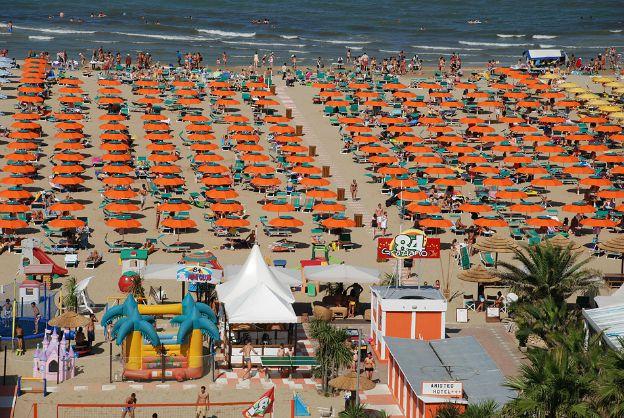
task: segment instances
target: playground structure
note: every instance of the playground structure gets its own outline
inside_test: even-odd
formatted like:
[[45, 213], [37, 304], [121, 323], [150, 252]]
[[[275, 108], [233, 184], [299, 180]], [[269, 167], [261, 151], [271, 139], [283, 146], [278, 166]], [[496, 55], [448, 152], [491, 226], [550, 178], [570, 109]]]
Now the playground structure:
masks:
[[[55, 327], [51, 334], [44, 337], [41, 348], [37, 347], [34, 354], [33, 373], [33, 378], [42, 378], [44, 382], [48, 380], [62, 382], [74, 377], [75, 373], [75, 355], [72, 347], [67, 348], [65, 334], [60, 338]], [[49, 330], [46, 334], [50, 334]]]
[[[124, 361], [123, 377], [134, 380], [173, 379], [180, 381], [203, 377], [203, 333], [209, 335], [213, 341], [220, 341], [219, 331], [216, 326], [217, 317], [207, 304], [196, 302], [188, 292], [181, 303], [156, 305], [139, 305], [133, 296], [129, 295], [123, 304], [108, 308], [102, 319], [102, 324], [105, 328], [110, 324], [114, 324], [110, 335], [116, 339], [116, 344], [122, 347], [122, 354]], [[172, 326], [178, 327], [177, 335], [156, 332], [156, 319], [152, 316], [176, 315], [169, 321]]]
[[22, 251], [19, 267], [19, 273], [35, 279], [40, 278], [49, 288], [52, 284], [52, 279], [56, 276], [62, 276], [67, 275], [68, 270], [56, 264], [41, 248], [42, 243], [39, 239], [33, 238], [25, 238], [21, 244]]
[[[18, 324], [24, 332], [24, 339], [28, 340], [43, 338], [48, 319], [57, 312], [53, 302], [54, 298], [54, 294], [48, 290], [46, 286], [39, 282], [31, 280], [25, 280], [19, 284], [11, 284], [0, 286], [0, 299], [3, 301], [7, 299], [12, 300], [11, 317], [4, 317], [0, 318], [0, 339], [3, 341], [13, 341], [15, 338], [15, 329]], [[31, 305], [33, 301], [38, 308], [41, 316], [38, 321], [37, 333], [34, 332], [35, 328], [35, 319], [33, 309]]]

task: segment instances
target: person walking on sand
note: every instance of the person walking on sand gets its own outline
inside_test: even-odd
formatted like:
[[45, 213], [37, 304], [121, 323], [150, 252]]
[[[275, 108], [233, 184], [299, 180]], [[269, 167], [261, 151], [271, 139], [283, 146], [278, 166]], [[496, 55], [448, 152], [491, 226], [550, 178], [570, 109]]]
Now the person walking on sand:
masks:
[[209, 394], [206, 390], [206, 386], [201, 386], [200, 391], [198, 394], [196, 402], [197, 405], [195, 418], [206, 418], [208, 414], [209, 408]]
[[135, 406], [134, 406], [137, 402], [136, 394], [135, 393], [131, 393], [131, 394], [125, 401], [126, 407], [125, 405], [122, 409], [122, 413], [121, 418], [125, 418], [128, 413], [131, 418], [135, 418], [134, 409], [135, 411]]
[[353, 201], [357, 200], [358, 185], [356, 179], [353, 179], [353, 180], [350, 186], [351, 197]]
[[381, 229], [382, 237], [385, 237], [387, 232], [387, 225], [388, 221], [387, 212], [384, 211], [382, 215], [378, 218], [378, 227]]
[[247, 340], [245, 345], [240, 351], [243, 355], [243, 363], [246, 370], [243, 376], [242, 380], [250, 379], [251, 375], [252, 364], [251, 357], [252, 352], [257, 355], [258, 353], [254, 350], [253, 346], [249, 340]]

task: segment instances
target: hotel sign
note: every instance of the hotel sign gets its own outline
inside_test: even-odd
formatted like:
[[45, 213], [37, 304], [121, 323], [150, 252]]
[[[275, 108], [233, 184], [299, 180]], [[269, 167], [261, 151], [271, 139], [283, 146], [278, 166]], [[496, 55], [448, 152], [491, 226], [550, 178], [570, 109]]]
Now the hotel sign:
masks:
[[448, 382], [422, 382], [422, 395], [444, 397], [463, 398], [463, 382], [446, 381]]
[[378, 259], [388, 259], [393, 258], [404, 259], [408, 258], [412, 259], [417, 258], [440, 258], [440, 238], [430, 238], [425, 235], [423, 231], [416, 229], [409, 229], [392, 238], [379, 238], [377, 252]]

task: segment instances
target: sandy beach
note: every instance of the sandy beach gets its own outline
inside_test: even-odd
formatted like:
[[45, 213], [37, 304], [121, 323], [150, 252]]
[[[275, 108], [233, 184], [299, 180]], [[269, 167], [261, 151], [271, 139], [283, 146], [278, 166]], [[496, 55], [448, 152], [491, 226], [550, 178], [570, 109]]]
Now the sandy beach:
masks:
[[[341, 152], [343, 147], [338, 126], [333, 126], [323, 114], [323, 106], [312, 102], [319, 89], [300, 84], [288, 88], [280, 77], [275, 77], [276, 113], [282, 115], [292, 111], [293, 119], [288, 124], [302, 128], [302, 146], [316, 146], [315, 166], [329, 168], [329, 190], [345, 189], [345, 214], [349, 219], [361, 214], [365, 226], [351, 229], [353, 249], [332, 251], [330, 256], [337, 261], [379, 269], [383, 275], [392, 273], [396, 267], [394, 261], [381, 263], [376, 260], [376, 242], [370, 220], [378, 204], [386, 209], [385, 201], [389, 196], [381, 193], [380, 184], [370, 181], [371, 170], [368, 165], [355, 163], [351, 154]], [[55, 287], [62, 286], [70, 275], [79, 280], [94, 275], [87, 292], [99, 308], [97, 315], [101, 319], [103, 306], [121, 295], [116, 283], [122, 272], [118, 254], [108, 252], [104, 240], [116, 240], [122, 237], [108, 225], [100, 205], [103, 200], [100, 181], [91, 163], [107, 153], [101, 149], [101, 117], [107, 111], [98, 107], [95, 98], [99, 96], [98, 73], [94, 71], [87, 78], [81, 70], [67, 73], [85, 82], [80, 86], [89, 98], [87, 117], [82, 122], [89, 147], [81, 151], [85, 156], [84, 190], [73, 194], [57, 193], [58, 198], [71, 197], [87, 207], [75, 215], [88, 218], [90, 251], [80, 251], [78, 267], [70, 268], [68, 276], [55, 280]], [[31, 402], [39, 402], [40, 416], [53, 417], [56, 403], [121, 402], [131, 389], [123, 384], [105, 392], [92, 389], [108, 383], [108, 343], [98, 346], [99, 353], [78, 360], [79, 375], [59, 385], [57, 391], [44, 399], [35, 395], [27, 395], [18, 399], [15, 418], [30, 417]], [[446, 327], [455, 327], [455, 309], [463, 304], [461, 294], [476, 294], [476, 284], [457, 279], [459, 266], [452, 256], [451, 240], [464, 240], [447, 228], [434, 235], [442, 240], [441, 259], [415, 261], [411, 277], [404, 277], [405, 283], [433, 285], [437, 281], [450, 296]], [[296, 212], [292, 215], [305, 223], [288, 239], [301, 243], [300, 248], [288, 253], [273, 253], [270, 248], [277, 238], [263, 234], [260, 217], [264, 215], [273, 218], [275, 214], [262, 211], [264, 195], [237, 184], [238, 199], [244, 207], [244, 215], [251, 225], [240, 234], [245, 236], [258, 225], [257, 242], [269, 264], [278, 259], [285, 260], [288, 268], [300, 268], [299, 261], [311, 257], [311, 230], [316, 226], [310, 213]], [[224, 402], [256, 399], [265, 390], [258, 380], [242, 393], [211, 382], [207, 376], [186, 389], [171, 395], [166, 388], [158, 389], [146, 385], [138, 394], [141, 402], [172, 401], [193, 403], [198, 385], [207, 384], [213, 400]], [[211, 250], [222, 266], [243, 263], [249, 249], [229, 250], [224, 237], [217, 237], [210, 231], [204, 217], [209, 210], [193, 206], [189, 212], [197, 227], [181, 234], [180, 240], [191, 245], [194, 250]], [[169, 120], [186, 188], [183, 198], [187, 200], [191, 192], [200, 193], [202, 184], [197, 179], [190, 164], [191, 150], [179, 140], [187, 125], [173, 111], [163, 110]], [[38, 177], [27, 189], [34, 192], [49, 189], [52, 172], [56, 129], [54, 123], [41, 120], [44, 144], [38, 151]], [[143, 229], [125, 235], [125, 240], [144, 243], [146, 239], [161, 237], [161, 232], [156, 227], [156, 201], [148, 195], [144, 208], [137, 213]], [[149, 156], [141, 112], [131, 112], [125, 123], [134, 142], [132, 160]], [[548, 188], [548, 199], [560, 220], [574, 215], [560, 211], [561, 206], [581, 200], [583, 196], [572, 186]], [[0, 125], [8, 127], [14, 122], [11, 116], [16, 111], [17, 79], [3, 86], [2, 92], [10, 97], [0, 101]], [[21, 254], [5, 252], [0, 257], [0, 285], [12, 284]], [[19, 358], [9, 349], [7, 375], [29, 375], [32, 371], [32, 345], [26, 355]], [[388, 227], [387, 236], [391, 237], [412, 226], [411, 221], [400, 218], [397, 207], [388, 207]], [[314, 392], [307, 391], [304, 396], [311, 409], [332, 404], [337, 409], [342, 403], [341, 397], [325, 398]], [[618, 272], [621, 260], [593, 256], [589, 266], [605, 273]], [[180, 285], [174, 281], [145, 282], [145, 287], [162, 287], [173, 300], [180, 299]], [[277, 417], [285, 416], [292, 391], [288, 386], [277, 389]], [[589, 76], [568, 76], [566, 80], [593, 92], [601, 92], [602, 87]], [[182, 255], [161, 250], [149, 255], [149, 263], [176, 263]], [[85, 259], [93, 248], [103, 255], [103, 262], [95, 269], [85, 269]], [[55, 112], [60, 112], [60, 85], [52, 85], [52, 96], [44, 102]], [[584, 246], [586, 255], [590, 256], [593, 234], [586, 232], [572, 238]], [[470, 312], [468, 327], [483, 327], [486, 319], [482, 313]], [[141, 96], [133, 95], [130, 84], [121, 84], [119, 96], [131, 102]], [[468, 183], [460, 187], [461, 194], [469, 202], [476, 196], [475, 185]], [[231, 151], [217, 150], [225, 159], [219, 163], [228, 167], [235, 164], [236, 154]], [[212, 125], [217, 144], [227, 132], [228, 125], [216, 123]], [[267, 141], [268, 125], [262, 125], [259, 144], [268, 151], [273, 146]], [[243, 102], [235, 113], [253, 119], [252, 107]], [[429, 138], [427, 126], [415, 125], [412, 133], [422, 138]], [[358, 184], [358, 199], [350, 198], [349, 185], [355, 179]], [[604, 228], [598, 238], [605, 241], [618, 235]], [[461, 213], [457, 215], [465, 225], [472, 225], [470, 213]], [[198, 106], [204, 115], [210, 114], [210, 105], [206, 99]], [[159, 239], [170, 245], [177, 239], [175, 234], [166, 234]], [[38, 227], [36, 232], [27, 235], [50, 243]], [[297, 291], [296, 301], [310, 303], [313, 299]], [[496, 133], [502, 133], [508, 126], [504, 124], [491, 124]], [[7, 154], [8, 138], [0, 138], [3, 154]], [[510, 228], [495, 228], [500, 235], [510, 236]], [[50, 255], [57, 264], [63, 265], [63, 255]], [[479, 254], [471, 255], [472, 266], [480, 264]], [[401, 76], [400, 81], [408, 85], [415, 76]], [[323, 236], [327, 242], [337, 239], [335, 235], [324, 232]], [[413, 93], [426, 95], [426, 89], [408, 88]], [[462, 91], [456, 88], [451, 94], [458, 99], [462, 98]], [[104, 341], [103, 331], [98, 329], [96, 342]], [[146, 182], [137, 179], [132, 186], [138, 188]], [[509, 261], [511, 256], [503, 253], [498, 260]], [[278, 173], [283, 185], [287, 184], [285, 174]], [[539, 196], [531, 197], [525, 200], [540, 203]], [[481, 80], [476, 84], [485, 89], [488, 82]], [[430, 78], [433, 71], [428, 71], [420, 77]], [[241, 92], [236, 92], [235, 99], [241, 101]], [[373, 134], [377, 135], [381, 130], [375, 126]], [[363, 300], [371, 294], [365, 289]], [[115, 364], [116, 373], [120, 372], [119, 364]], [[387, 377], [380, 372], [382, 383]], [[418, 166], [417, 159], [409, 165]], [[465, 116], [460, 109], [457, 116]], [[466, 128], [457, 127], [457, 133]]]

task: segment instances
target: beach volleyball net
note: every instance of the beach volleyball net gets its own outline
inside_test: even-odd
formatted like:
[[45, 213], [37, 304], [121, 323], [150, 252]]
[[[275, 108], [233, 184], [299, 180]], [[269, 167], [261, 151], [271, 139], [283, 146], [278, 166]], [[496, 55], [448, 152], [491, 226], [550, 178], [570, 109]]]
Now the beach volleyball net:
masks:
[[[57, 418], [107, 418], [112, 417], [116, 418], [120, 417], [126, 405], [122, 404], [57, 404]], [[196, 418], [197, 405], [194, 403], [146, 403], [134, 405], [134, 418], [151, 418], [155, 412], [158, 418]], [[247, 402], [225, 402], [211, 403], [205, 415], [206, 418], [241, 418], [243, 410], [253, 404], [254, 400]], [[132, 416], [129, 412], [126, 417]]]

